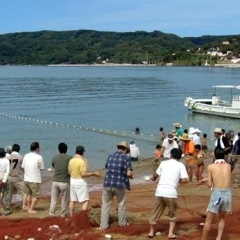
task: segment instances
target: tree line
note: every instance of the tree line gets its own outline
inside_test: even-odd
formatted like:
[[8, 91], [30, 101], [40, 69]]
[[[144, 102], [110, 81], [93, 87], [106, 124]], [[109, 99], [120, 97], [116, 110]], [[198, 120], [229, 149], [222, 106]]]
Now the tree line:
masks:
[[[186, 37], [182, 38], [173, 34], [167, 34], [160, 31], [147, 32], [143, 31], [129, 32], [106, 32], [90, 30], [77, 30], [75, 31], [44, 31], [32, 32], [12, 33], [0, 35], [0, 65], [10, 64], [19, 65], [31, 65], [36, 64], [40, 65], [55, 64], [88, 64], [108, 62], [113, 63], [146, 64], [164, 64], [170, 62], [180, 65], [202, 65], [205, 61], [207, 57], [205, 53], [209, 48], [218, 47], [224, 52], [231, 50], [236, 57], [240, 54], [240, 35], [218, 36]], [[221, 41], [229, 41], [230, 45], [223, 45]], [[217, 58], [212, 58], [211, 61], [217, 61]]]

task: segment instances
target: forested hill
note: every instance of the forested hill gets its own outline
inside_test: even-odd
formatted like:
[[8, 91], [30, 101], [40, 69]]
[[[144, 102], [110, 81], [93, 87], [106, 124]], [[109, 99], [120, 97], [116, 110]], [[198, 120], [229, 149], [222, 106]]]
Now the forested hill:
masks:
[[[162, 63], [176, 60], [194, 63], [196, 59], [196, 52], [201, 47], [203, 51], [210, 47], [214, 47], [224, 41], [234, 42], [236, 47], [240, 51], [239, 45], [240, 39], [240, 35], [232, 36], [212, 36], [192, 37], [182, 38], [173, 34], [167, 34], [159, 31], [147, 32], [142, 31], [121, 33], [117, 32], [104, 32], [89, 30], [77, 30], [75, 31], [43, 31], [33, 32], [13, 33], [0, 35], [0, 64], [58, 64], [62, 63], [71, 64], [87, 64], [107, 62], [116, 63], [128, 63], [137, 64], [145, 62], [152, 63]], [[197, 56], [198, 62], [201, 61], [201, 57]]]

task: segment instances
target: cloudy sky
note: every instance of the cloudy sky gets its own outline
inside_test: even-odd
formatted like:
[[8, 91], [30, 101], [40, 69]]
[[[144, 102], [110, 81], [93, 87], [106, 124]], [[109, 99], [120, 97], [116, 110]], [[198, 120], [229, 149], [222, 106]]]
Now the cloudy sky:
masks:
[[91, 30], [108, 31], [124, 32], [128, 31], [132, 32], [141, 30], [149, 32], [157, 30], [167, 33], [172, 33], [182, 37], [189, 36], [216, 35], [232, 35], [240, 34], [240, 0], [143, 0], [2, 0], [0, 10], [1, 19], [0, 30], [0, 34], [19, 32], [46, 30], [55, 30], [59, 31], [66, 30], [91, 29]]

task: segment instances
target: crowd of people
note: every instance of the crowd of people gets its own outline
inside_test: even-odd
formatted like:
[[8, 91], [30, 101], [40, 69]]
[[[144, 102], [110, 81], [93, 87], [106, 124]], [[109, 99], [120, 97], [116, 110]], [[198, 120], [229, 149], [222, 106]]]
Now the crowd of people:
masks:
[[[212, 189], [211, 197], [207, 209], [207, 213], [203, 231], [202, 240], [206, 240], [214, 217], [217, 214], [219, 218], [217, 236], [217, 240], [222, 239], [224, 229], [226, 213], [231, 213], [231, 203], [232, 199], [230, 185], [231, 187], [231, 171], [233, 170], [235, 161], [240, 153], [240, 132], [234, 136], [234, 131], [231, 130], [226, 133], [224, 129], [218, 128], [214, 129], [215, 142], [213, 151], [209, 156], [213, 158], [212, 163], [207, 166], [207, 177], [203, 179], [204, 161], [208, 147], [207, 133], [204, 133], [202, 138], [200, 138], [201, 131], [197, 128], [192, 127], [188, 129], [183, 129], [180, 123], [173, 123], [175, 130], [171, 130], [166, 138], [162, 126], [159, 130], [159, 138], [160, 144], [157, 144], [154, 153], [155, 162], [159, 162], [159, 166], [152, 177], [153, 182], [160, 176], [155, 195], [156, 197], [154, 208], [149, 221], [150, 229], [148, 237], [153, 238], [155, 233], [153, 229], [167, 206], [169, 210], [169, 226], [168, 239], [174, 239], [177, 237], [173, 232], [175, 226], [177, 203], [176, 205], [177, 195], [177, 190], [178, 183], [184, 183], [193, 181], [194, 174], [198, 183], [207, 183], [208, 187]], [[181, 158], [185, 159], [185, 163], [178, 162]]]
[[[8, 215], [12, 213], [10, 208], [12, 196], [17, 192], [22, 195], [22, 209], [28, 211], [29, 215], [36, 213], [35, 207], [41, 195], [41, 170], [44, 170], [44, 162], [42, 157], [40, 154], [40, 146], [38, 142], [33, 142], [30, 146], [30, 152], [24, 155], [24, 157], [20, 155], [20, 147], [18, 144], [14, 144], [5, 148], [0, 148], [0, 186], [1, 198], [4, 208], [4, 214]], [[68, 147], [65, 143], [60, 143], [58, 146], [59, 154], [53, 157], [52, 161], [52, 165], [54, 169], [54, 173], [51, 192], [51, 199], [49, 215], [54, 217], [59, 196], [62, 196], [61, 212], [61, 216], [73, 215], [76, 201], [82, 203], [82, 209], [85, 210], [88, 208], [88, 202], [89, 198], [86, 179], [85, 178], [93, 175], [100, 176], [99, 172], [88, 172], [88, 161], [83, 157], [85, 149], [80, 145], [76, 147], [76, 151], [74, 156], [66, 155]]]
[[[215, 214], [220, 214], [217, 239], [220, 240], [223, 234], [224, 222], [224, 217], [227, 212], [231, 212], [231, 193], [230, 189], [231, 179], [231, 166], [226, 160], [226, 156], [230, 156], [239, 155], [240, 147], [240, 133], [234, 137], [233, 131], [225, 134], [223, 130], [219, 128], [215, 128], [214, 135], [216, 139], [215, 148], [212, 154], [213, 159], [213, 163], [207, 166], [207, 177], [203, 179], [204, 161], [208, 147], [207, 134], [200, 138], [201, 131], [197, 128], [183, 129], [180, 123], [174, 123], [175, 129], [166, 135], [163, 128], [160, 128], [159, 141], [154, 152], [155, 161], [159, 164], [151, 179], [155, 181], [159, 179], [155, 195], [156, 199], [149, 221], [150, 229], [147, 237], [152, 239], [155, 235], [155, 227], [166, 207], [169, 209], [169, 226], [168, 239], [174, 239], [177, 237], [174, 232], [176, 222], [177, 200], [177, 188], [179, 183], [187, 183], [193, 181], [194, 174], [199, 183], [207, 182], [208, 186], [213, 189], [212, 194], [207, 210], [207, 216], [203, 232], [202, 240], [206, 239], [213, 218]], [[4, 214], [8, 215], [12, 213], [10, 207], [12, 196], [17, 191], [23, 195], [22, 208], [30, 214], [36, 213], [35, 207], [41, 195], [41, 172], [44, 168], [43, 158], [40, 154], [40, 147], [38, 142], [33, 142], [30, 146], [30, 152], [23, 156], [20, 155], [20, 147], [17, 143], [5, 149], [0, 147], [0, 196], [4, 206]], [[54, 169], [51, 191], [51, 199], [49, 211], [49, 216], [56, 216], [56, 209], [58, 201], [61, 195], [61, 210], [60, 217], [73, 216], [76, 203], [82, 203], [82, 210], [87, 210], [89, 205], [89, 194], [86, 178], [92, 176], [100, 177], [99, 171], [88, 171], [88, 160], [84, 157], [85, 149], [82, 145], [77, 146], [74, 156], [67, 155], [68, 145], [62, 142], [58, 146], [59, 153], [52, 158], [52, 166]], [[105, 165], [106, 171], [103, 183], [101, 217], [101, 222], [98, 230], [104, 230], [109, 228], [109, 217], [113, 198], [116, 197], [118, 204], [118, 225], [121, 227], [129, 225], [126, 214], [126, 190], [131, 190], [130, 181], [133, 177], [133, 172], [132, 161], [136, 161], [140, 155], [139, 149], [133, 141], [129, 144], [124, 141], [117, 144], [117, 149], [108, 157]], [[182, 158], [185, 158], [185, 163], [178, 161]]]
[[[5, 148], [0, 148], [0, 185], [1, 201], [4, 207], [4, 214], [8, 215], [12, 213], [10, 207], [12, 195], [18, 192], [22, 194], [22, 209], [28, 211], [29, 215], [36, 213], [35, 207], [41, 195], [41, 172], [44, 168], [43, 158], [40, 154], [40, 146], [38, 142], [33, 142], [30, 147], [30, 152], [23, 156], [20, 155], [20, 146], [17, 144]], [[74, 156], [67, 155], [68, 145], [62, 142], [58, 146], [59, 154], [52, 157], [52, 166], [54, 169], [51, 191], [51, 199], [49, 213], [50, 216], [56, 216], [56, 209], [58, 201], [61, 195], [61, 217], [71, 216], [74, 214], [75, 204], [82, 203], [82, 210], [87, 210], [89, 203], [89, 193], [86, 178], [92, 176], [100, 176], [99, 171], [88, 172], [88, 162], [84, 155], [85, 149], [82, 145], [77, 146]], [[109, 226], [108, 222], [112, 200], [115, 195], [118, 202], [119, 226], [125, 226], [129, 224], [126, 219], [125, 206], [125, 191], [130, 189], [130, 183], [129, 179], [133, 178], [132, 167], [132, 162], [130, 152], [130, 147], [127, 142], [123, 141], [117, 144], [117, 149], [114, 153], [109, 155], [105, 165], [106, 169], [106, 173], [103, 185], [102, 204], [101, 225], [99, 229], [105, 229]], [[139, 149], [135, 146], [134, 142], [131, 142], [132, 148], [134, 148], [135, 158], [139, 157]]]

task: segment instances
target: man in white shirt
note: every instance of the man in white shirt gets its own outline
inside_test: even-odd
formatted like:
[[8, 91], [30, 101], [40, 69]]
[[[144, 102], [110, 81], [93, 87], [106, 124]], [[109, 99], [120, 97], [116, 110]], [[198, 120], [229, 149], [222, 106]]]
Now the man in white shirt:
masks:
[[23, 192], [28, 196], [27, 201], [27, 207], [28, 213], [29, 213], [33, 214], [37, 212], [34, 209], [34, 208], [38, 201], [41, 195], [40, 182], [41, 184], [41, 175], [40, 171], [44, 169], [43, 159], [41, 155], [39, 153], [40, 149], [39, 144], [38, 142], [33, 142], [30, 147], [30, 153], [26, 154], [23, 159], [22, 166], [24, 170], [24, 185]]
[[156, 197], [154, 208], [151, 215], [150, 220], [149, 218], [150, 230], [147, 238], [153, 238], [155, 234], [154, 229], [155, 231], [155, 226], [162, 215], [166, 207], [170, 208], [169, 209], [169, 226], [168, 239], [175, 239], [177, 236], [173, 232], [175, 225], [176, 221], [177, 201], [177, 187], [179, 183], [188, 183], [188, 175], [185, 168], [184, 164], [178, 161], [181, 157], [182, 153], [181, 149], [173, 148], [170, 153], [171, 155], [171, 159], [162, 162], [155, 173], [153, 174], [152, 179], [154, 182], [160, 175], [160, 180], [159, 180], [155, 195]]
[[161, 154], [164, 158], [169, 159], [170, 157], [170, 153], [173, 148], [178, 148], [178, 144], [177, 143], [174, 139], [174, 138], [173, 134], [170, 133], [166, 139], [164, 139], [161, 150]]
[[140, 152], [138, 147], [136, 145], [134, 141], [131, 141], [130, 144], [130, 153], [131, 161], [137, 161], [139, 156], [140, 156]]
[[[8, 200], [9, 196], [9, 183], [8, 179], [10, 170], [10, 166], [9, 161], [5, 156], [5, 150], [4, 148], [0, 148], [0, 203], [5, 197], [5, 201], [4, 201], [5, 203], [7, 198]], [[4, 202], [4, 207], [5, 215], [9, 215], [11, 213], [10, 208], [10, 204], [6, 205]]]
[[192, 135], [192, 140], [195, 146], [196, 145], [200, 145], [201, 147], [201, 142], [200, 135], [201, 131], [197, 128], [193, 130], [194, 132], [193, 137]]

